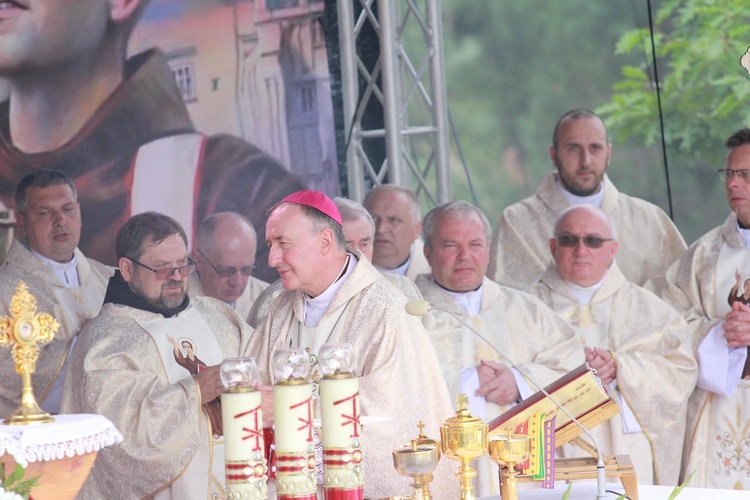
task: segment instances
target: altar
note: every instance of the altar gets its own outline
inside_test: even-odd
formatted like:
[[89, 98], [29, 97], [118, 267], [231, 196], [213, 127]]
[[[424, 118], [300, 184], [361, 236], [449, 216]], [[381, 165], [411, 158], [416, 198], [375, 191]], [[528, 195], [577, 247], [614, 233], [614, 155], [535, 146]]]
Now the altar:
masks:
[[[685, 487], [674, 500], [704, 500], [712, 498], [718, 500], [750, 500], [750, 491], [726, 490], [703, 488], [693, 488]], [[520, 500], [561, 500], [568, 486], [564, 484], [558, 484], [555, 489], [530, 489], [517, 492]], [[639, 484], [638, 491], [640, 500], [668, 500], [674, 488], [670, 486], [660, 486]], [[595, 482], [573, 482], [568, 500], [592, 500], [596, 497], [597, 487]], [[608, 498], [614, 500], [625, 491], [620, 483], [607, 483]], [[481, 497], [481, 500], [500, 500], [500, 496]]]
[[52, 423], [28, 425], [0, 425], [0, 463], [4, 465], [6, 477], [13, 473], [16, 463], [24, 467], [23, 481], [35, 478], [38, 486], [32, 487], [31, 494], [35, 500], [57, 500], [72, 499], [79, 490], [90, 471], [99, 449], [122, 442], [122, 436], [108, 419], [100, 415], [82, 414], [84, 415], [57, 415]]

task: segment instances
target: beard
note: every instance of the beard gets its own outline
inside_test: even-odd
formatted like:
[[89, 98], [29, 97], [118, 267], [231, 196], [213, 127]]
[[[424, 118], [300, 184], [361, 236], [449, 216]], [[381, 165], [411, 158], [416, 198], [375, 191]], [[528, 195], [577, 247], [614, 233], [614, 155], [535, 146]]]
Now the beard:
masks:
[[[156, 309], [165, 312], [170, 312], [182, 305], [187, 295], [187, 288], [185, 279], [182, 281], [168, 280], [161, 284], [161, 293], [156, 297], [150, 297], [146, 295], [140, 281], [134, 279], [130, 284], [132, 291]], [[181, 292], [176, 293], [178, 287]]]

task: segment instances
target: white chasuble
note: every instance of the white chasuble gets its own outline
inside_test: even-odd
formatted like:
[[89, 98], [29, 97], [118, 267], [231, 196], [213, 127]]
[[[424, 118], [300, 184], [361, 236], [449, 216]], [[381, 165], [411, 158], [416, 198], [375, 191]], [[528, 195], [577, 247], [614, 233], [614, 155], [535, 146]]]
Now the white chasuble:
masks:
[[[462, 370], [477, 366], [481, 360], [493, 360], [508, 365], [507, 361], [495, 352], [495, 348], [509, 358], [538, 383], [547, 385], [584, 362], [583, 350], [571, 329], [545, 305], [531, 295], [499, 285], [486, 278], [483, 281], [480, 314], [470, 316], [459, 306], [447, 291], [434, 282], [431, 275], [419, 275], [416, 283], [425, 300], [437, 309], [423, 316], [422, 320], [436, 353], [452, 398], [462, 391], [460, 378]], [[477, 496], [499, 495], [497, 465], [485, 456], [474, 464], [478, 474], [474, 482]], [[502, 407], [491, 402], [486, 402], [486, 420], [492, 420], [511, 406]], [[490, 342], [490, 346], [471, 332], [464, 324], [471, 326]]]
[[[168, 381], [172, 384], [198, 373], [203, 368], [220, 364], [223, 359], [216, 337], [199, 312], [194, 307], [189, 307], [177, 315], [166, 319], [162, 317], [150, 320], [138, 319], [137, 323], [150, 334], [158, 348]], [[154, 498], [158, 500], [190, 498], [200, 491], [205, 491], [208, 498], [225, 495], [225, 472], [223, 436], [207, 439], [212, 433], [212, 428], [208, 413], [209, 409], [204, 404], [201, 431], [201, 443], [188, 466], [180, 477], [167, 489], [157, 494]], [[207, 475], [206, 464], [212, 464]]]
[[[728, 398], [708, 392], [707, 404], [712, 411], [702, 413], [694, 436], [687, 436], [688, 441], [696, 443], [704, 443], [706, 447], [702, 454], [706, 461], [705, 482], [702, 486], [713, 488], [725, 488], [750, 489], [750, 432], [747, 425], [750, 420], [750, 380], [740, 380], [736, 391]], [[715, 288], [716, 292], [714, 297], [717, 317], [722, 318], [731, 310], [728, 299], [731, 289], [736, 283], [735, 273], [741, 273], [740, 285], [738, 293], [741, 294], [745, 280], [750, 279], [750, 250], [729, 245], [726, 241], [721, 246], [716, 263]]]
[[[593, 428], [592, 433], [606, 455], [629, 454], [634, 462], [639, 483], [646, 484], [677, 485], [679, 473], [679, 462], [685, 430], [686, 410], [685, 402], [695, 386], [697, 367], [687, 324], [678, 311], [649, 291], [627, 280], [613, 262], [592, 298], [587, 312], [583, 313], [574, 293], [551, 263], [541, 280], [529, 290], [568, 322], [589, 347], [597, 346], [611, 351], [617, 366], [615, 380], [610, 386], [610, 392], [614, 392], [622, 413]], [[564, 455], [586, 456], [581, 450], [565, 446]]]
[[[597, 347], [607, 350], [611, 350], [609, 335], [612, 305], [612, 296], [599, 300], [595, 297], [590, 304], [580, 304], [571, 297], [552, 292], [551, 297], [553, 310], [573, 328], [586, 347]], [[624, 433], [622, 412], [590, 430], [605, 455], [619, 455], [626, 454], [630, 456], [635, 467], [638, 481], [643, 484], [654, 484], [653, 458], [649, 441], [643, 432]], [[591, 456], [579, 447], [567, 444], [558, 449], [563, 457], [570, 458]], [[615, 391], [616, 384], [612, 383], [606, 388], [612, 398], [621, 403], [619, 391]], [[585, 440], [590, 441], [587, 437], [582, 436]]]

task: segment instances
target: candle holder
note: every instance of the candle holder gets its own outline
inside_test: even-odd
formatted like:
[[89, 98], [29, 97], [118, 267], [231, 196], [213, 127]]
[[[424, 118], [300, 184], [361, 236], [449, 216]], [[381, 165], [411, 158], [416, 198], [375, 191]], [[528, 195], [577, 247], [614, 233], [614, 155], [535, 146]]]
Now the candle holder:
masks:
[[[507, 495], [503, 495], [503, 500], [518, 500], [517, 485], [517, 473], [515, 469], [516, 464], [523, 462], [528, 459], [531, 447], [529, 436], [520, 434], [511, 434], [511, 429], [506, 429], [507, 434], [493, 437], [489, 442], [489, 452], [491, 459], [501, 468], [501, 477], [503, 481], [507, 481]], [[502, 471], [503, 467], [508, 467], [507, 478], [503, 477]]]
[[276, 382], [273, 388], [274, 403], [276, 461], [276, 484], [278, 500], [296, 499], [315, 500], [317, 489], [316, 464], [313, 430], [314, 409], [312, 384], [308, 381], [311, 370], [309, 356], [304, 349], [286, 349], [275, 352], [272, 358], [272, 369]]
[[319, 385], [321, 409], [322, 439], [324, 459], [324, 489], [326, 499], [359, 500], [364, 499], [364, 466], [361, 433], [359, 389], [359, 379], [354, 376], [355, 358], [353, 346], [343, 343], [323, 344], [318, 354], [318, 365], [323, 376]]
[[441, 448], [446, 457], [460, 461], [460, 466], [455, 473], [461, 484], [460, 500], [476, 500], [471, 481], [478, 473], [471, 467], [470, 462], [485, 455], [488, 449], [488, 426], [481, 419], [472, 417], [468, 409], [468, 398], [464, 393], [457, 396], [457, 405], [458, 409], [455, 416], [446, 420], [441, 428]]
[[254, 359], [249, 357], [226, 358], [220, 366], [220, 377], [226, 393], [221, 395], [222, 415], [224, 434], [227, 498], [231, 500], [237, 499], [260, 500], [268, 498], [267, 483], [267, 462], [264, 456], [264, 446], [261, 403], [261, 393], [254, 388], [258, 380], [257, 365]]
[[53, 339], [60, 326], [57, 320], [47, 313], [37, 313], [37, 305], [36, 300], [29, 292], [26, 284], [21, 280], [16, 287], [16, 292], [11, 300], [9, 309], [12, 317], [4, 316], [0, 319], [0, 345], [10, 346], [13, 359], [16, 365], [16, 372], [22, 376], [22, 393], [21, 402], [18, 408], [13, 414], [2, 422], [7, 425], [21, 425], [47, 423], [53, 422], [54, 418], [48, 413], [41, 410], [34, 396], [31, 376], [34, 372], [41, 345], [48, 343]]

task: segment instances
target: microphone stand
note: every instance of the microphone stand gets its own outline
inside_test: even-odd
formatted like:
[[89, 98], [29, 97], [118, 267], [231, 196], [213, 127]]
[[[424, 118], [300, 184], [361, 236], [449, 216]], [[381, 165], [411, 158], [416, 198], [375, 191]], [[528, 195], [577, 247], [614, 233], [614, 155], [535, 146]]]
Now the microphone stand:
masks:
[[466, 323], [453, 313], [443, 308], [434, 306], [428, 302], [423, 300], [412, 300], [407, 302], [406, 307], [407, 313], [417, 316], [422, 316], [432, 310], [440, 310], [450, 315], [475, 335], [489, 346], [530, 382], [534, 385], [568, 417], [582, 430], [585, 435], [591, 439], [597, 452], [597, 463], [596, 467], [597, 485], [597, 491], [596, 500], [606, 500], [606, 479], [604, 459], [601, 450], [597, 441], [587, 428], [583, 425], [546, 391], [543, 386], [535, 381], [510, 359], [506, 356], [487, 339], [470, 325]]

